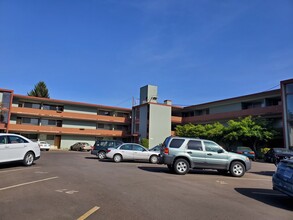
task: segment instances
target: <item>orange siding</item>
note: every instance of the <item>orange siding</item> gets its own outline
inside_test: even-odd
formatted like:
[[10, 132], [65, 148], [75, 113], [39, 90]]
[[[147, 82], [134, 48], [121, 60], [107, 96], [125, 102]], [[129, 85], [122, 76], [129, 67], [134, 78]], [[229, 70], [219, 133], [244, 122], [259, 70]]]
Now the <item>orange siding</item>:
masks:
[[55, 134], [59, 135], [63, 134], [78, 135], [99, 136], [118, 137], [125, 137], [130, 135], [125, 131], [111, 130], [103, 130], [89, 129], [69, 128], [58, 127], [46, 126], [41, 126], [22, 124], [10, 124], [10, 132], [23, 132], [38, 133]]
[[63, 112], [59, 112], [51, 110], [45, 110], [29, 108], [12, 107], [11, 109], [11, 113], [14, 114], [25, 116], [41, 117], [46, 118], [53, 118], [57, 120], [68, 119], [80, 120], [97, 121], [107, 122], [118, 123], [130, 123], [130, 121], [128, 118], [122, 117], [107, 116], [101, 115], [96, 115], [81, 113]]
[[173, 116], [172, 115], [171, 120], [172, 123], [176, 123], [181, 124], [182, 122], [182, 117], [177, 116]]

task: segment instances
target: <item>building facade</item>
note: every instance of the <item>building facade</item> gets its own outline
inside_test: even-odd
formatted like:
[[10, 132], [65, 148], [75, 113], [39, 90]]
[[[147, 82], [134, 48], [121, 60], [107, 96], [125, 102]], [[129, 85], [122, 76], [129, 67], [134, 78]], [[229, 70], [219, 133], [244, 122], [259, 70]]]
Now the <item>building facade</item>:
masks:
[[252, 116], [260, 116], [272, 121], [274, 128], [281, 131], [279, 136], [269, 144], [273, 147], [284, 147], [288, 148], [293, 147], [293, 79], [280, 82], [282, 88], [274, 90], [212, 102], [182, 107], [173, 105], [170, 100], [166, 100], [162, 103], [158, 103], [158, 90], [157, 86], [147, 85], [140, 89], [140, 103], [130, 108], [123, 108], [60, 100], [34, 97], [14, 94], [13, 90], [0, 89], [0, 132], [8, 132], [21, 134], [33, 140], [45, 140], [58, 148], [67, 149], [76, 142], [88, 142], [92, 145], [96, 139], [116, 139], [129, 142], [139, 142], [144, 138], [149, 139], [149, 148], [162, 143], [167, 136], [174, 135], [176, 126], [189, 123], [196, 124], [205, 124], [217, 122], [224, 123], [231, 119], [237, 119], [241, 117]]
[[[35, 141], [40, 140], [45, 140], [50, 144], [62, 149], [67, 149], [76, 142], [88, 142], [93, 145], [96, 139], [116, 139], [126, 141], [131, 141], [130, 120], [131, 109], [107, 106], [51, 99], [19, 95], [15, 94], [11, 91], [1, 89], [2, 99], [1, 121], [0, 132], [8, 132], [21, 134]], [[10, 96], [9, 105], [7, 104]]]

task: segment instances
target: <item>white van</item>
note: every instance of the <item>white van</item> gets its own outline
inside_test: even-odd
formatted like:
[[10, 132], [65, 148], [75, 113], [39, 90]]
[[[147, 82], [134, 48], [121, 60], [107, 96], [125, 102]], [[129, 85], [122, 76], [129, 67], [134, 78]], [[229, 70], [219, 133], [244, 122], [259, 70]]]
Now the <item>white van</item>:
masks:
[[34, 161], [40, 158], [40, 148], [38, 144], [20, 135], [14, 134], [4, 133], [0, 133], [0, 163], [16, 161], [22, 161], [25, 166], [29, 166], [33, 164]]

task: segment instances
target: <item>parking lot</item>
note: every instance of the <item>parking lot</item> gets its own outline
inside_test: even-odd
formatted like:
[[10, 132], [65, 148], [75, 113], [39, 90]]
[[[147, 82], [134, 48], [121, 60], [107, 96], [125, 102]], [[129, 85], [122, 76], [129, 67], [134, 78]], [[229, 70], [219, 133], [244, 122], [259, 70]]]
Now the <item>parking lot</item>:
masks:
[[293, 199], [273, 190], [271, 179], [276, 167], [272, 164], [257, 162], [253, 162], [252, 169], [241, 178], [219, 175], [216, 171], [206, 170], [192, 170], [189, 174], [182, 176], [169, 173], [167, 166], [137, 162], [126, 162], [116, 163], [106, 160], [100, 161], [94, 156], [87, 152], [48, 151], [42, 153], [41, 158], [32, 167], [25, 167], [17, 163], [0, 165], [0, 220], [17, 219], [194, 219], [266, 219], [293, 219]]

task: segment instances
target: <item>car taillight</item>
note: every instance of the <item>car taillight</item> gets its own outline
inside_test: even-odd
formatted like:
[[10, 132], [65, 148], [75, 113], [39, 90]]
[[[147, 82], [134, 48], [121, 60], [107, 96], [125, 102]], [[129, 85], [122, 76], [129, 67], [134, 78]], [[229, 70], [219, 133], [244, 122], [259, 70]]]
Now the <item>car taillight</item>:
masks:
[[243, 152], [238, 151], [235, 153], [242, 154], [243, 154]]
[[169, 148], [164, 148], [164, 154], [169, 154]]
[[250, 152], [248, 153], [250, 154], [256, 154], [252, 151]]
[[112, 150], [107, 150], [107, 154], [108, 153]]

